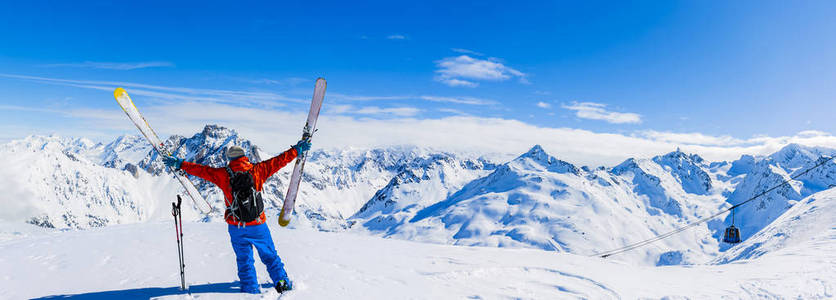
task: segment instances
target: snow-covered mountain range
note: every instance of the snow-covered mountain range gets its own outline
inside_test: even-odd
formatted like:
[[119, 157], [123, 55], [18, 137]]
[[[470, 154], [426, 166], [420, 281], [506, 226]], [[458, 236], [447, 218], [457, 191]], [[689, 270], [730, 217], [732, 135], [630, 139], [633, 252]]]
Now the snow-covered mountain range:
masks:
[[[450, 153], [410, 146], [375, 149], [314, 149], [308, 160], [292, 226], [329, 231], [351, 231], [386, 237], [449, 244], [540, 249], [589, 255], [659, 235], [737, 204], [812, 166], [822, 155], [833, 155], [836, 150], [790, 145], [767, 157], [742, 156], [738, 161], [709, 163], [697, 155], [676, 151], [651, 158], [631, 158], [612, 168], [578, 167], [550, 155], [538, 145], [509, 162], [492, 161], [476, 154]], [[3, 201], [10, 208], [0, 214], [4, 221], [23, 221], [45, 227], [62, 228], [86, 228], [170, 218], [169, 203], [180, 190], [143, 137], [125, 135], [108, 144], [97, 144], [85, 139], [33, 136], [0, 146], [0, 155], [15, 158], [0, 171], [0, 183], [8, 188]], [[652, 265], [700, 263], [716, 259], [727, 261], [748, 256], [731, 253], [720, 241], [723, 228], [732, 223], [731, 216], [708, 223], [644, 248], [623, 255], [620, 259]], [[734, 222], [741, 229], [744, 239], [753, 238], [803, 199], [836, 185], [836, 167], [832, 162], [737, 210]], [[193, 137], [173, 136], [164, 141], [167, 147], [186, 160], [216, 167], [226, 164], [224, 153], [230, 145], [242, 146], [254, 163], [280, 153], [268, 153], [231, 129], [209, 124]], [[268, 213], [276, 213], [281, 207], [291, 167], [287, 167], [265, 183], [264, 198]], [[203, 196], [220, 209], [223, 202], [220, 190], [200, 179], [192, 178]], [[186, 208], [185, 219], [220, 222], [220, 215], [201, 217], [194, 208]]]

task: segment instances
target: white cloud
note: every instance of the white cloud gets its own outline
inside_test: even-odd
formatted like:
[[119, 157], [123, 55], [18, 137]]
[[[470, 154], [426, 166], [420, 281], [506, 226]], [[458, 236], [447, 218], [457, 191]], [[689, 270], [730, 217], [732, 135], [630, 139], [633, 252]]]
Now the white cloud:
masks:
[[80, 63], [52, 64], [42, 65], [45, 67], [75, 67], [88, 68], [101, 69], [124, 70], [130, 70], [157, 67], [174, 67], [174, 64], [170, 62], [157, 61], [143, 62], [98, 62], [87, 61]]
[[[649, 157], [669, 152], [679, 147], [686, 151], [699, 154], [709, 160], [733, 160], [744, 154], [769, 154], [790, 143], [836, 148], [836, 136], [822, 131], [802, 131], [795, 135], [778, 137], [760, 136], [744, 139], [695, 133], [640, 131], [629, 134], [594, 132], [582, 129], [541, 127], [515, 120], [468, 116], [453, 116], [431, 119], [412, 118], [423, 111], [413, 107], [361, 107], [328, 104], [320, 119], [315, 147], [337, 148], [352, 147], [373, 147], [397, 145], [416, 145], [444, 151], [460, 151], [488, 154], [498, 160], [509, 159], [539, 144], [556, 157], [581, 165], [614, 165], [630, 157]], [[112, 91], [111, 85], [115, 84], [133, 87], [137, 90], [167, 94], [181, 101], [146, 102], [140, 108], [151, 125], [162, 135], [177, 134], [190, 136], [207, 124], [218, 124], [238, 130], [241, 134], [267, 150], [276, 153], [285, 150], [288, 144], [296, 140], [308, 111], [291, 111], [275, 106], [266, 108], [243, 105], [237, 102], [219, 100], [227, 96], [240, 97], [261, 95], [248, 92], [149, 86], [142, 84], [68, 80], [0, 74], [0, 76], [57, 84]], [[107, 109], [83, 109], [55, 110], [15, 105], [0, 105], [1, 110], [62, 116], [61, 128], [48, 128], [44, 126], [12, 127], [0, 124], [0, 140], [17, 139], [29, 134], [59, 134], [74, 137], [86, 137], [108, 142], [118, 134], [137, 134], [135, 129], [115, 104]], [[467, 104], [483, 104], [489, 100], [463, 97], [422, 96], [445, 102], [458, 101]], [[600, 109], [595, 113], [607, 115], [604, 104], [575, 103], [569, 107], [589, 107]], [[464, 112], [440, 107], [439, 112], [458, 114]]]
[[453, 97], [431, 96], [421, 96], [420, 98], [424, 100], [435, 102], [443, 102], [460, 104], [477, 105], [494, 105], [498, 103], [496, 101], [483, 99], [472, 97]]
[[452, 87], [477, 87], [479, 83], [477, 83], [470, 81], [458, 79], [446, 78], [436, 78], [436, 80], [445, 84]]
[[405, 100], [410, 99], [416, 97], [408, 96], [377, 96], [355, 95], [350, 95], [332, 92], [327, 94], [327, 97], [333, 99], [349, 101], [370, 101], [393, 100]]
[[[650, 130], [640, 132], [640, 135], [652, 140], [678, 144], [704, 145], [713, 146], [736, 146], [740, 145], [753, 144], [754, 142], [738, 139], [727, 135], [723, 136], [712, 136], [699, 133], [682, 133], [662, 132]], [[802, 132], [798, 134], [801, 136]]]
[[349, 95], [337, 93], [332, 93], [327, 96], [332, 99], [348, 101], [375, 101], [398, 100], [414, 100], [418, 99], [427, 101], [474, 105], [495, 105], [499, 103], [497, 101], [467, 96], [456, 97], [428, 95], [415, 96], [411, 95], [393, 96], [376, 96], [354, 95]]
[[265, 78], [260, 78], [256, 79], [236, 77], [230, 77], [235, 80], [252, 84], [274, 85], [285, 86], [295, 86], [309, 81], [309, 80], [302, 78], [295, 77], [291, 77], [284, 79], [279, 80], [275, 79]]
[[595, 103], [591, 102], [575, 102], [570, 105], [562, 105], [563, 108], [575, 111], [577, 118], [597, 120], [602, 120], [614, 124], [637, 123], [641, 123], [641, 115], [634, 113], [624, 113], [614, 112], [606, 110], [606, 104]]
[[352, 105], [330, 105], [326, 106], [325, 105], [327, 114], [340, 115], [364, 115], [382, 117], [389, 117], [393, 116], [400, 117], [411, 117], [419, 114], [422, 110], [412, 107], [399, 107], [383, 108], [375, 106], [360, 107], [356, 107]]
[[541, 101], [536, 104], [538, 108], [539, 107], [545, 109], [547, 109], [551, 107], [551, 104], [544, 102]]
[[351, 105], [329, 105], [325, 106], [327, 112], [331, 114], [344, 114], [349, 112], [355, 108]]
[[240, 105], [256, 105], [272, 107], [283, 106], [280, 102], [303, 103], [309, 103], [309, 99], [294, 98], [271, 92], [257, 92], [215, 89], [206, 89], [158, 86], [127, 82], [95, 81], [85, 80], [74, 80], [0, 73], [0, 77], [12, 78], [43, 83], [106, 91], [112, 92], [116, 87], [125, 87], [131, 95], [137, 95], [150, 97], [156, 100], [179, 101], [191, 101], [217, 103], [228, 103]]
[[471, 114], [465, 112], [460, 110], [449, 108], [441, 108], [437, 109], [439, 112], [451, 114], [461, 116], [471, 116]]
[[454, 87], [460, 86], [473, 87], [479, 85], [472, 80], [502, 81], [515, 77], [519, 78], [523, 82], [527, 82], [525, 79], [526, 74], [509, 67], [499, 62], [495, 59], [485, 60], [471, 57], [467, 55], [460, 55], [462, 56], [444, 58], [436, 62], [437, 67], [435, 80]]
[[414, 116], [421, 112], [421, 110], [413, 107], [403, 107], [383, 108], [372, 106], [360, 108], [354, 111], [350, 111], [350, 113], [368, 115], [391, 115], [403, 117], [409, 117]]
[[[724, 137], [707, 136], [692, 140], [674, 133], [639, 134], [631, 135], [595, 132], [581, 129], [540, 127], [514, 120], [465, 116], [454, 116], [432, 119], [398, 118], [370, 119], [351, 112], [412, 114], [416, 109], [357, 108], [348, 106], [336, 108], [320, 116], [317, 137], [314, 142], [314, 148], [378, 147], [397, 145], [416, 145], [443, 151], [460, 151], [487, 155], [499, 161], [513, 158], [539, 143], [551, 154], [561, 159], [580, 165], [615, 165], [630, 157], [646, 158], [670, 152], [679, 147], [685, 151], [698, 154], [711, 161], [736, 159], [743, 154], [763, 155], [772, 153], [789, 143], [836, 148], [836, 136], [824, 132], [806, 131], [793, 136], [773, 137], [762, 136], [730, 142]], [[191, 103], [164, 103], [140, 108], [151, 125], [162, 135], [177, 134], [190, 136], [201, 130], [205, 124], [218, 124], [238, 130], [243, 135], [273, 154], [285, 150], [288, 144], [296, 140], [307, 113], [242, 107], [219, 103]], [[121, 134], [136, 134], [136, 130], [118, 109], [106, 110], [88, 110], [69, 111], [78, 121], [65, 123], [62, 127], [43, 132], [26, 132], [41, 134], [71, 134], [75, 137], [99, 137], [102, 142]], [[88, 129], [96, 127], [99, 131], [110, 130], [110, 136], [97, 136]]]
[[406, 38], [406, 36], [399, 34], [395, 34], [387, 36], [387, 39], [394, 40], [405, 40]]
[[482, 53], [466, 49], [458, 48], [452, 48], [451, 50], [458, 53], [469, 54], [479, 56], [484, 56], [484, 54]]

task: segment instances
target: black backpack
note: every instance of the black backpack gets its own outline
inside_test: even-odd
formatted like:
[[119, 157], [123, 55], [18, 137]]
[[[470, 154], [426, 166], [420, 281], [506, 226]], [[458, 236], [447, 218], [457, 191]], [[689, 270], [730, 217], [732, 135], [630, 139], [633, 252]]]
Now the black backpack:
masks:
[[231, 168], [226, 167], [230, 180], [231, 191], [233, 198], [229, 209], [235, 220], [246, 223], [256, 220], [260, 216], [263, 211], [263, 200], [260, 192], [255, 190], [253, 175], [249, 172], [234, 172]]

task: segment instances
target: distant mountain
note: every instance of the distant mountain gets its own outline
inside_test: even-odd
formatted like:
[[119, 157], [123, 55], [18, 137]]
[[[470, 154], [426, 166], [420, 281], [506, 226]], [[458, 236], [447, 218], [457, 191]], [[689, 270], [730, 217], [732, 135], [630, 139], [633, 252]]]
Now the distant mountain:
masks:
[[[369, 149], [315, 150], [309, 155], [292, 226], [310, 227], [330, 231], [346, 229], [349, 225], [346, 219], [353, 215], [397, 174], [431, 165], [441, 157], [457, 160], [453, 154], [438, 153], [415, 147], [393, 147], [386, 149]], [[62, 140], [58, 143], [63, 151], [88, 160], [90, 164], [88, 172], [111, 172], [115, 170], [124, 171], [134, 177], [147, 176], [170, 182], [168, 171], [144, 138], [135, 136], [122, 136], [107, 145], [94, 145], [89, 141]], [[232, 145], [242, 146], [253, 164], [273, 156], [239, 135], [235, 130], [215, 125], [206, 125], [202, 131], [190, 137], [172, 136], [163, 142], [176, 155], [189, 161], [214, 167], [222, 167], [227, 164], [226, 151]], [[281, 209], [292, 163], [269, 179], [264, 186], [264, 198], [267, 209], [276, 211]], [[218, 208], [223, 208], [223, 196], [220, 190], [210, 183], [197, 178], [191, 177], [203, 196]], [[160, 202], [154, 206], [164, 207], [181, 189], [175, 183], [161, 193], [169, 195], [157, 200], [142, 196], [136, 196], [146, 202]], [[464, 169], [477, 169], [490, 164], [483, 159], [465, 159], [460, 163]], [[70, 223], [69, 227], [91, 227], [97, 224]], [[218, 213], [210, 218], [219, 220], [222, 216]], [[51, 185], [61, 186], [57, 181]], [[147, 187], [152, 190], [160, 189]]]
[[[735, 213], [735, 225], [740, 228], [741, 236], [744, 240], [750, 237], [770, 224], [794, 205], [798, 200], [836, 185], [836, 163], [831, 162], [795, 180], [790, 180], [791, 177], [816, 164], [821, 157], [836, 154], [836, 150], [823, 148], [807, 147], [795, 144], [790, 144], [770, 156], [757, 158], [750, 156], [744, 156], [739, 160], [734, 162], [729, 174], [738, 166], [736, 174], [748, 169], [748, 173], [737, 175], [743, 178], [730, 195], [727, 200], [731, 206], [747, 200], [787, 180], [792, 184], [783, 186], [737, 209]], [[722, 225], [714, 227], [716, 237], [719, 238], [725, 226], [732, 224], [732, 216], [728, 215]]]
[[754, 259], [782, 249], [789, 249], [808, 250], [802, 248], [821, 247], [827, 251], [832, 251], [832, 243], [836, 238], [836, 190], [831, 189], [811, 195], [794, 204], [789, 209], [760, 231], [753, 234], [741, 244], [723, 253], [716, 259], [715, 263], [727, 263], [745, 259]]
[[21, 140], [11, 142], [0, 147], [0, 156], [14, 158], [7, 161], [0, 175], [0, 185], [5, 187], [3, 202], [13, 204], [12, 208], [22, 209], [14, 219], [21, 218], [43, 227], [60, 228], [94, 227], [144, 221], [154, 214], [155, 205], [151, 199], [159, 190], [166, 189], [168, 185], [147, 174], [133, 174], [117, 169], [103, 167], [87, 154], [100, 153], [104, 147], [84, 139], [69, 139], [53, 136], [31, 136]]
[[[389, 237], [438, 243], [501, 247], [531, 247], [541, 249], [590, 255], [604, 250], [618, 247], [682, 225], [686, 220], [701, 217], [704, 209], [691, 209], [684, 205], [671, 214], [666, 210], [658, 208], [652, 197], [660, 197], [678, 205], [681, 195], [668, 196], [675, 193], [684, 194], [682, 185], [676, 185], [677, 179], [695, 182], [682, 174], [705, 174], [696, 170], [682, 171], [677, 168], [667, 170], [652, 160], [630, 160], [613, 170], [580, 168], [549, 155], [539, 145], [509, 162], [499, 165], [491, 172], [466, 184], [459, 190], [434, 204], [422, 203], [415, 205], [414, 198], [387, 191], [374, 204], [388, 209], [389, 214], [374, 215], [360, 222], [373, 233]], [[707, 228], [701, 228], [665, 242], [665, 249], [682, 249], [678, 263], [703, 260], [715, 253], [717, 241], [712, 239]], [[630, 259], [656, 264], [664, 250], [652, 247], [629, 254]], [[717, 208], [724, 200], [720, 195], [699, 195], [700, 201], [689, 201]], [[652, 186], [643, 181], [635, 184], [636, 174], [655, 177]], [[710, 247], [694, 252], [685, 249], [701, 249], [703, 245], [713, 245], [715, 250]], [[656, 158], [664, 162], [678, 153]], [[354, 219], [362, 219], [368, 215], [361, 212]], [[688, 158], [701, 163], [697, 156]], [[419, 189], [411, 186], [406, 191], [413, 191]], [[409, 199], [400, 204], [400, 199]], [[691, 217], [682, 217], [685, 212]]]
[[352, 224], [359, 222], [370, 231], [378, 231], [382, 233], [392, 230], [412, 218], [418, 211], [443, 200], [463, 187], [467, 182], [487, 174], [495, 165], [483, 159], [461, 159], [452, 154], [442, 153], [413, 159], [409, 164], [401, 166], [396, 175], [389, 181], [387, 185], [377, 191], [371, 199], [363, 205], [351, 219]]
[[[315, 149], [309, 154], [292, 226], [312, 228], [325, 231], [352, 231], [381, 236], [437, 243], [499, 247], [524, 247], [589, 255], [647, 239], [705, 217], [752, 197], [815, 164], [819, 156], [836, 154], [834, 149], [790, 145], [767, 157], [743, 156], [738, 161], [709, 163], [697, 155], [677, 151], [647, 159], [630, 158], [610, 169], [578, 167], [550, 155], [538, 145], [509, 162], [496, 163], [474, 154], [450, 153], [412, 146], [373, 149]], [[170, 218], [170, 202], [181, 189], [143, 138], [126, 134], [105, 145], [82, 139], [34, 136], [0, 146], [0, 155], [16, 158], [0, 170], [0, 183], [7, 188], [8, 205], [0, 216], [1, 220], [22, 220], [45, 227], [86, 228]], [[644, 248], [620, 255], [621, 259], [653, 265], [699, 263], [711, 260], [723, 251], [736, 254], [739, 248], [720, 243], [722, 229], [731, 224], [731, 216], [696, 227]], [[747, 240], [782, 216], [800, 200], [836, 185], [836, 166], [832, 162], [737, 210], [735, 222]], [[179, 158], [215, 167], [223, 167], [227, 162], [225, 151], [234, 144], [243, 147], [253, 162], [263, 161], [279, 153], [268, 153], [230, 128], [209, 124], [191, 137], [173, 136], [163, 141]], [[264, 196], [268, 214], [276, 214], [283, 202], [291, 166], [287, 166], [265, 183]], [[224, 197], [214, 185], [192, 177], [202, 195], [220, 209]], [[183, 213], [189, 220], [220, 221], [220, 213], [202, 219], [188, 202]]]

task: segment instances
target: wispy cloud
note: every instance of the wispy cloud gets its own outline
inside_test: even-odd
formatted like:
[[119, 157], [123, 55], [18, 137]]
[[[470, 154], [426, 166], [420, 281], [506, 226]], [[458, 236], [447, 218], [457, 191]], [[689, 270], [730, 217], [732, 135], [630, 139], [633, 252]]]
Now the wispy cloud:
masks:
[[545, 109], [547, 109], [551, 107], [551, 104], [544, 102], [541, 101], [536, 104], [538, 108], [539, 107]]
[[415, 96], [417, 95], [405, 95], [383, 96], [359, 95], [350, 95], [338, 93], [330, 93], [329, 97], [336, 100], [353, 101], [377, 101], [412, 100], [422, 100], [434, 102], [439, 102], [460, 104], [473, 105], [495, 105], [499, 103], [497, 101], [468, 96], [455, 97], [447, 96], [425, 95]]
[[700, 133], [684, 133], [662, 132], [651, 130], [639, 132], [639, 135], [652, 140], [678, 144], [700, 145], [709, 146], [738, 146], [757, 143], [757, 140], [745, 140], [734, 138], [728, 135], [722, 136], [713, 136]]
[[60, 111], [51, 109], [46, 108], [32, 107], [21, 106], [15, 105], [0, 105], [0, 111], [11, 111], [34, 112], [58, 113]]
[[0, 73], [0, 77], [19, 79], [41, 83], [107, 91], [112, 91], [117, 87], [127, 87], [132, 95], [138, 95], [150, 97], [158, 100], [173, 101], [188, 101], [199, 102], [228, 103], [240, 105], [254, 105], [271, 107], [284, 106], [281, 102], [300, 103], [308, 103], [308, 100], [290, 97], [270, 92], [260, 92], [212, 89], [206, 89], [179, 87], [169, 87], [127, 82], [92, 81], [88, 80], [75, 80]]
[[333, 92], [328, 94], [329, 98], [340, 100], [351, 101], [373, 101], [396, 100], [402, 100], [413, 99], [416, 97], [408, 96], [381, 96], [359, 95], [350, 95], [339, 93], [335, 93]]
[[628, 124], [632, 123], [634, 124], [641, 123], [641, 115], [634, 113], [626, 113], [614, 112], [606, 110], [606, 104], [590, 102], [574, 102], [569, 105], [562, 105], [563, 108], [575, 111], [578, 118], [596, 120], [600, 120], [615, 124]]
[[420, 98], [424, 100], [436, 102], [443, 102], [460, 104], [477, 105], [494, 105], [498, 103], [496, 101], [478, 98], [472, 97], [453, 97], [431, 96], [421, 96]]
[[411, 107], [403, 107], [383, 108], [372, 106], [368, 107], [363, 107], [351, 113], [366, 115], [392, 115], [402, 117], [409, 117], [414, 116], [421, 112], [421, 110], [417, 108]]
[[455, 109], [449, 108], [439, 108], [438, 110], [439, 112], [451, 114], [459, 116], [472, 116], [472, 115], [463, 111]]
[[445, 84], [452, 87], [477, 87], [478, 83], [471, 81], [464, 80], [453, 78], [441, 78], [437, 77], [436, 80]]
[[394, 40], [404, 40], [408, 38], [404, 35], [400, 34], [395, 34], [387, 36], [387, 39]]
[[422, 110], [417, 108], [404, 106], [398, 107], [391, 107], [383, 108], [376, 106], [357, 107], [352, 105], [330, 105], [326, 109], [329, 115], [359, 115], [379, 117], [413, 117], [420, 113]]
[[467, 54], [478, 56], [484, 56], [484, 54], [482, 53], [466, 49], [460, 48], [452, 48], [451, 50], [458, 53]]
[[170, 62], [159, 61], [141, 62], [100, 62], [87, 61], [79, 63], [48, 64], [41, 66], [48, 67], [68, 67], [89, 68], [100, 69], [123, 70], [129, 70], [159, 67], [174, 67], [175, 65]]
[[507, 66], [495, 59], [480, 59], [465, 55], [444, 58], [436, 62], [438, 68], [436, 71], [437, 75], [434, 79], [447, 85], [455, 87], [463, 86], [468, 87], [475, 87], [479, 85], [475, 80], [501, 81], [516, 77], [522, 82], [526, 83], [526, 74]]
[[309, 80], [303, 78], [293, 77], [282, 79], [259, 78], [257, 79], [246, 78], [234, 77], [230, 77], [238, 81], [254, 84], [270, 85], [291, 86], [295, 86], [301, 83], [308, 82]]

